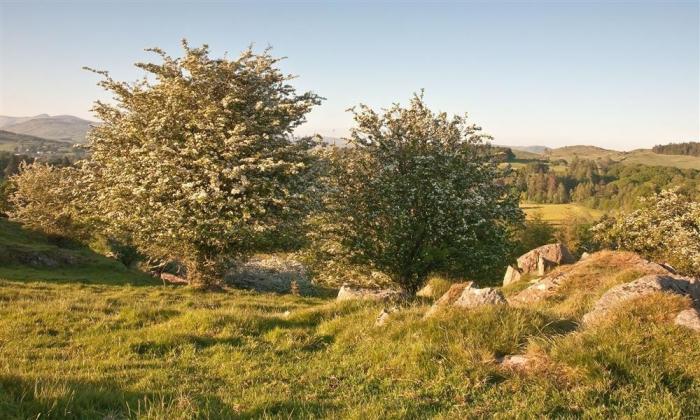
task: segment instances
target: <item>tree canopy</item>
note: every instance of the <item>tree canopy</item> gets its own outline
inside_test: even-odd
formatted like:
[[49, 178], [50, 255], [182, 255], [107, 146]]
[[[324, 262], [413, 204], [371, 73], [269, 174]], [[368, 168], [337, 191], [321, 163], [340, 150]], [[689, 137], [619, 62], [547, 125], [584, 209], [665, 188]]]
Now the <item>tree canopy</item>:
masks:
[[99, 85], [113, 94], [114, 103], [97, 101], [93, 109], [103, 123], [94, 128], [88, 136], [90, 156], [83, 170], [94, 192], [94, 210], [105, 220], [112, 235], [126, 238], [145, 254], [153, 257], [180, 261], [186, 266], [190, 280], [199, 283], [209, 283], [219, 278], [227, 259], [244, 255], [254, 249], [259, 240], [284, 230], [289, 223], [297, 223], [304, 211], [308, 190], [313, 181], [313, 157], [308, 151], [317, 143], [313, 138], [293, 139], [292, 130], [305, 121], [305, 115], [323, 99], [311, 92], [298, 94], [288, 82], [293, 77], [280, 72], [277, 59], [267, 49], [259, 55], [249, 48], [236, 59], [209, 57], [208, 47], [192, 48], [183, 40], [184, 56], [175, 59], [158, 48], [149, 49], [160, 57], [161, 63], [136, 63], [149, 75], [134, 83], [115, 81], [107, 72], [93, 70], [104, 77]]
[[397, 104], [380, 113], [363, 105], [353, 110], [355, 123], [351, 136], [353, 148], [341, 154], [335, 165], [325, 211], [327, 232], [336, 238], [352, 260], [367, 263], [386, 274], [410, 292], [416, 292], [431, 271], [463, 274], [479, 278], [507, 261], [509, 228], [523, 217], [515, 196], [505, 181], [507, 171], [499, 167], [497, 158], [485, 140], [489, 139], [478, 126], [467, 123], [466, 116], [449, 117], [444, 113], [433, 113], [424, 102], [422, 96], [414, 96], [409, 106], [404, 108]]

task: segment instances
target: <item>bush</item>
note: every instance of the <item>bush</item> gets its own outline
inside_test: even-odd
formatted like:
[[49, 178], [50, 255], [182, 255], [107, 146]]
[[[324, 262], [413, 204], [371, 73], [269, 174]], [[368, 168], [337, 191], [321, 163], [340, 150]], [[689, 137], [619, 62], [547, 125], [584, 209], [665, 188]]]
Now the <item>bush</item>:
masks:
[[9, 178], [11, 191], [8, 200], [9, 206], [8, 213], [10, 218], [20, 222], [26, 226], [52, 236], [82, 241], [90, 237], [90, 224], [78, 203], [82, 201], [78, 198], [85, 192], [81, 190], [77, 169], [72, 167], [58, 168], [39, 163], [31, 164], [21, 163], [20, 173]]
[[544, 220], [541, 213], [535, 212], [517, 231], [517, 245], [514, 252], [514, 257], [517, 257], [533, 249], [543, 245], [552, 243], [556, 241], [555, 237], [556, 229], [552, 224]]
[[656, 261], [669, 263], [681, 273], [689, 275], [700, 276], [700, 203], [675, 190], [665, 190], [660, 193], [640, 199], [640, 208], [636, 211], [605, 219], [594, 228], [595, 238], [608, 247], [633, 251]]
[[523, 218], [514, 192], [506, 183], [507, 169], [502, 169], [479, 127], [467, 124], [466, 118], [457, 116], [450, 118], [444, 113], [434, 114], [424, 103], [422, 97], [416, 95], [407, 108], [395, 105], [381, 114], [363, 106], [353, 112], [356, 122], [351, 141], [354, 147], [333, 156], [324, 211], [315, 221], [317, 227], [311, 231], [316, 244], [327, 239], [333, 246], [327, 247], [330, 253], [385, 273], [395, 282], [410, 292], [416, 292], [430, 272], [468, 276], [476, 279], [488, 277], [503, 269], [511, 250], [510, 231]]
[[579, 257], [585, 252], [591, 253], [600, 249], [600, 245], [595, 239], [592, 229], [595, 223], [590, 219], [573, 214], [569, 214], [563, 219], [561, 224], [556, 231], [555, 236], [556, 241], [564, 244], [575, 256]]

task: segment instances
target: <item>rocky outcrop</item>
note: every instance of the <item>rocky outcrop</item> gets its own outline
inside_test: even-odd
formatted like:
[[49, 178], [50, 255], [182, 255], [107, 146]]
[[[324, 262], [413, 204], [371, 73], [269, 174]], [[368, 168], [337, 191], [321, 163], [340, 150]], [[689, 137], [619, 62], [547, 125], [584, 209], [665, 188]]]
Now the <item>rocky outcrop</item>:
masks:
[[472, 282], [453, 284], [448, 291], [439, 299], [431, 307], [426, 314], [426, 317], [432, 315], [442, 308], [450, 307], [467, 308], [473, 308], [481, 306], [507, 304], [507, 302], [500, 290], [493, 288], [483, 288], [481, 289], [474, 287]]
[[674, 321], [675, 324], [681, 326], [691, 329], [695, 331], [700, 332], [700, 309], [692, 308], [687, 310], [681, 311], [676, 317]]
[[549, 273], [519, 293], [509, 298], [510, 303], [516, 305], [528, 304], [541, 301], [557, 293], [562, 285], [569, 282], [585, 281], [592, 273], [602, 269], [612, 269], [621, 271], [632, 270], [642, 275], [649, 274], [669, 274], [669, 272], [661, 266], [643, 259], [636, 254], [624, 252], [604, 251], [592, 255], [585, 260], [575, 264], [561, 267]]
[[504, 276], [503, 282], [503, 286], [506, 286], [512, 283], [514, 283], [522, 279], [522, 275], [518, 268], [509, 265]]
[[607, 317], [610, 312], [621, 304], [628, 301], [656, 292], [661, 292], [670, 293], [688, 296], [695, 300], [700, 300], [700, 285], [694, 280], [688, 278], [667, 274], [669, 275], [647, 275], [629, 283], [621, 284], [610, 289], [595, 303], [594, 308], [583, 317], [583, 323], [589, 325]]
[[574, 263], [576, 260], [569, 251], [563, 244], [558, 243], [540, 246], [517, 258], [517, 265], [522, 274], [538, 271], [539, 266], [550, 268], [558, 265]]
[[388, 301], [394, 301], [406, 298], [405, 292], [393, 289], [367, 288], [356, 287], [346, 284], [344, 284], [339, 290], [336, 301], [357, 300]]

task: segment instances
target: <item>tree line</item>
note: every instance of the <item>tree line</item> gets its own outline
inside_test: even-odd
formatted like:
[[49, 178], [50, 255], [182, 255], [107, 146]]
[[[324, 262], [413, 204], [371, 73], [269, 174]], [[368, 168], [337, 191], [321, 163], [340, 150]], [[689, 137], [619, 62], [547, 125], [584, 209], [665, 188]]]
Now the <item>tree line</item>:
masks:
[[661, 154], [678, 155], [700, 156], [700, 142], [685, 142], [681, 143], [671, 143], [664, 145], [655, 145], [652, 149], [653, 152]]
[[695, 199], [700, 199], [700, 171], [691, 169], [683, 169], [668, 167], [623, 164], [609, 160], [589, 160], [576, 157], [565, 166], [551, 166], [544, 162], [530, 163], [517, 172], [516, 182], [522, 199], [529, 202], [554, 204], [565, 203], [579, 203], [589, 207], [607, 210], [612, 209], [630, 209], [636, 206], [639, 198], [668, 189], [675, 188]]

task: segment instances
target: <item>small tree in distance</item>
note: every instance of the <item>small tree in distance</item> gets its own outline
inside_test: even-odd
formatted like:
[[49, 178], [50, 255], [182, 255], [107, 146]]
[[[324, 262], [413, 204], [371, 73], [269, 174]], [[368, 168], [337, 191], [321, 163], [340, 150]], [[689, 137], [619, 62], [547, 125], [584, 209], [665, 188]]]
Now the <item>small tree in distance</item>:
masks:
[[504, 265], [510, 252], [509, 235], [513, 226], [523, 219], [514, 190], [505, 183], [506, 170], [500, 168], [489, 146], [483, 141], [490, 138], [481, 133], [478, 126], [467, 124], [466, 117], [455, 116], [451, 119], [444, 113], [435, 114], [425, 105], [422, 96], [415, 95], [406, 109], [396, 104], [381, 114], [363, 105], [353, 111], [356, 125], [351, 134], [352, 148], [336, 156], [325, 206], [323, 230], [327, 238], [341, 243], [351, 261], [366, 263], [388, 275], [408, 292], [414, 293], [432, 271], [483, 278]]
[[180, 261], [186, 266], [190, 283], [206, 284], [219, 280], [228, 260], [250, 253], [262, 238], [268, 239], [302, 218], [309, 189], [313, 182], [313, 155], [307, 152], [317, 143], [313, 138], [293, 140], [291, 131], [305, 121], [305, 115], [323, 99], [311, 92], [297, 94], [288, 81], [293, 77], [283, 74], [277, 67], [278, 59], [265, 52], [259, 55], [248, 49], [235, 60], [210, 58], [207, 46], [192, 48], [183, 40], [184, 57], [174, 59], [158, 48], [148, 50], [159, 55], [163, 63], [136, 63], [151, 76], [135, 83], [116, 82], [107, 72], [95, 71], [105, 78], [98, 84], [113, 94], [115, 104], [97, 101], [93, 109], [102, 122], [88, 135], [91, 158], [85, 165], [85, 175], [96, 195], [93, 211], [106, 221], [110, 236], [128, 238], [140, 251], [151, 257]]

